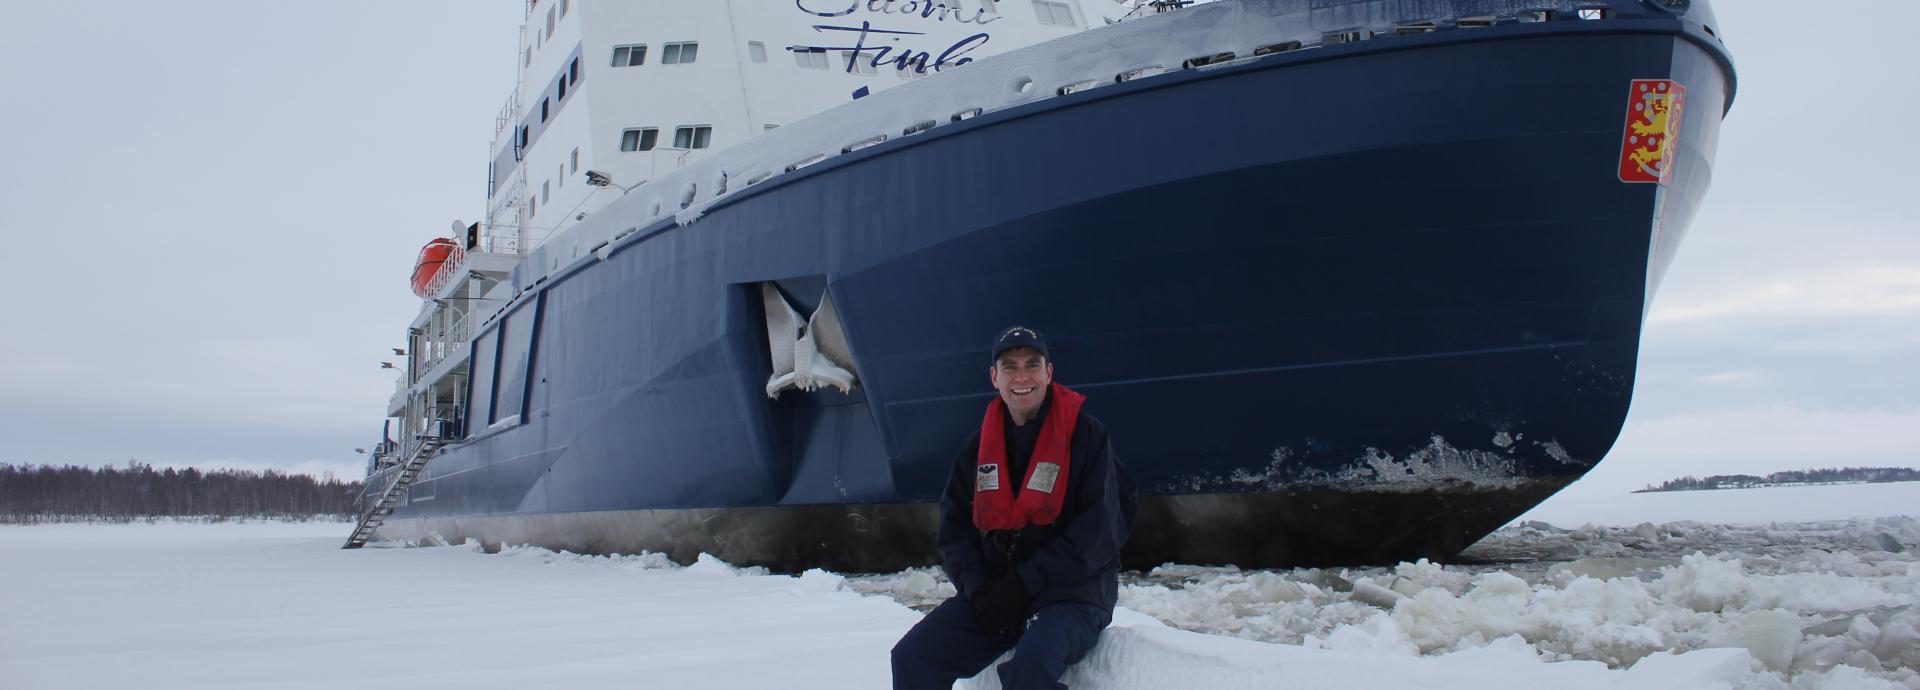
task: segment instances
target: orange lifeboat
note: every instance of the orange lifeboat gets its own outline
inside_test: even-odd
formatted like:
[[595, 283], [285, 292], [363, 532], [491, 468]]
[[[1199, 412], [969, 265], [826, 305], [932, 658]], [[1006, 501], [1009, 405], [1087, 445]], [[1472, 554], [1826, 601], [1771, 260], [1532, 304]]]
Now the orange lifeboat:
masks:
[[429, 289], [435, 277], [458, 249], [458, 245], [454, 240], [447, 238], [436, 238], [424, 245], [418, 256], [412, 275], [411, 286], [417, 296], [425, 298], [429, 295]]

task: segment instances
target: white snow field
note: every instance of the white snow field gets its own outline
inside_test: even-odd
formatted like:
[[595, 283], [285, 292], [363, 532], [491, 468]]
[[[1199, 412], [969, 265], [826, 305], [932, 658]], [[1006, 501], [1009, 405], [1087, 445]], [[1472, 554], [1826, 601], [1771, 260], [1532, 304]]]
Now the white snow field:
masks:
[[[341, 550], [345, 523], [164, 523], [0, 526], [0, 688], [752, 688], [883, 688], [889, 685], [888, 650], [925, 607], [952, 593], [935, 569], [847, 577], [816, 571], [794, 578], [707, 560], [682, 568], [657, 555], [591, 557], [523, 547], [487, 554], [475, 546]], [[1808, 519], [1886, 511], [1873, 502], [1893, 485], [1899, 506], [1920, 505], [1920, 483], [1637, 495], [1648, 515], [1677, 516], [1672, 522], [1563, 529], [1538, 522], [1509, 527], [1468, 551], [1469, 565], [1402, 564], [1392, 568], [1261, 571], [1175, 565], [1127, 575], [1116, 623], [1066, 681], [1074, 688], [1543, 688], [1708, 688], [1815, 689], [1920, 687], [1920, 521], [1895, 515], [1783, 524], [1722, 516], [1723, 523], [1688, 522], [1686, 504], [1710, 505], [1743, 493], [1749, 516], [1773, 513], [1767, 506], [1819, 498], [1829, 512]], [[991, 672], [959, 687], [996, 688]]]

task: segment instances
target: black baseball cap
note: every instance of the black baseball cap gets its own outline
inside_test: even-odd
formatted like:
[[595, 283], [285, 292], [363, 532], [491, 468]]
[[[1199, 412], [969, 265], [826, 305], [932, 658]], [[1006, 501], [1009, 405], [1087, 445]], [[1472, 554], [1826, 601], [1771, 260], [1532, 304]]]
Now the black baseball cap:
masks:
[[995, 339], [991, 350], [992, 354], [991, 363], [997, 363], [999, 355], [1010, 349], [1018, 347], [1029, 347], [1035, 349], [1046, 359], [1051, 360], [1044, 337], [1038, 332], [1030, 328], [1016, 325], [1003, 330]]

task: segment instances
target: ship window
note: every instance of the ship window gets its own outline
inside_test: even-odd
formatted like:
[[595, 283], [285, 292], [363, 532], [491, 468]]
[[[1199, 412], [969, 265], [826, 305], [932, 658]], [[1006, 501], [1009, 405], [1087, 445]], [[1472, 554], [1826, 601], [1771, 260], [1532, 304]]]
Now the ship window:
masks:
[[570, 62], [567, 82], [571, 84], [577, 84], [579, 77], [579, 58], [577, 56]]
[[1607, 10], [1603, 9], [1582, 9], [1577, 11], [1579, 19], [1584, 20], [1594, 20], [1605, 19], [1607, 16]]
[[533, 49], [529, 48], [523, 51], [523, 66], [530, 66], [531, 56], [532, 50]]
[[1067, 4], [1048, 0], [1032, 0], [1039, 23], [1046, 24], [1068, 26], [1076, 26], [1071, 9]]
[[674, 146], [683, 149], [701, 149], [708, 148], [711, 130], [711, 126], [692, 126], [676, 128]]
[[530, 348], [537, 302], [529, 302], [508, 315], [499, 329], [500, 339], [499, 370], [496, 378], [498, 385], [494, 400], [491, 421], [497, 421], [520, 415], [523, 409], [526, 391], [528, 356]]
[[559, 100], [565, 100], [567, 88], [568, 83], [566, 79], [561, 79], [558, 83], [556, 97]]
[[680, 127], [680, 129], [674, 129], [674, 148], [707, 148], [707, 138], [715, 131], [710, 127]]
[[550, 202], [550, 186], [551, 180], [543, 181], [540, 202], [544, 204]]
[[563, 17], [567, 14], [569, 7], [569, 0], [560, 0], [558, 7], [560, 16]]
[[576, 146], [572, 151], [570, 155], [570, 172], [574, 173], [578, 173], [579, 155], [579, 150]]
[[472, 361], [472, 372], [473, 380], [470, 389], [469, 417], [467, 427], [471, 432], [483, 429], [491, 420], [494, 371], [498, 346], [497, 329], [491, 329], [475, 340]]
[[546, 18], [546, 28], [545, 32], [546, 38], [550, 39], [555, 29], [556, 11], [557, 8], [550, 8]]
[[549, 114], [550, 99], [543, 98], [541, 105], [541, 121], [543, 122], [547, 121]]
[[557, 167], [559, 168], [557, 178], [559, 181], [558, 187], [564, 188], [565, 180], [567, 176], [566, 164], [562, 164]]
[[828, 68], [828, 62], [825, 49], [797, 46], [790, 48], [795, 56], [797, 64], [802, 68], [823, 70]]
[[663, 47], [662, 64], [689, 64], [694, 62], [697, 54], [697, 42], [665, 43]]
[[658, 132], [657, 128], [636, 128], [623, 131], [621, 151], [650, 151], [657, 145]]
[[536, 214], [538, 202], [538, 197], [534, 196], [530, 196], [528, 200], [528, 217], [531, 218]]
[[611, 66], [639, 66], [644, 64], [648, 47], [642, 44], [615, 46]]
[[841, 51], [842, 59], [845, 65], [845, 69], [848, 73], [867, 74], [876, 74], [876, 69], [870, 60], [861, 60], [859, 55], [851, 51]]
[[767, 59], [765, 44], [761, 42], [756, 41], [748, 43], [748, 47], [750, 58], [753, 62], [760, 63], [765, 63]]

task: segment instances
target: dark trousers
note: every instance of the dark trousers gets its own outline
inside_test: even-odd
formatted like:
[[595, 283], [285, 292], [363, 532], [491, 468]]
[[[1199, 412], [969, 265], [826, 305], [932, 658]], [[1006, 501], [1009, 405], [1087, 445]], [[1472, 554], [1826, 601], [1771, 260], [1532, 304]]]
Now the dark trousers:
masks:
[[1018, 636], [997, 635], [980, 630], [966, 601], [958, 595], [942, 603], [915, 625], [892, 649], [893, 687], [897, 690], [949, 690], [958, 679], [975, 676], [1009, 649], [1015, 650], [1012, 658], [997, 669], [1005, 690], [1055, 690], [1067, 687], [1059, 682], [1068, 666], [1081, 660], [1093, 648], [1101, 631], [1111, 622], [1112, 610], [1082, 602], [1049, 605], [1030, 615], [1025, 632]]

